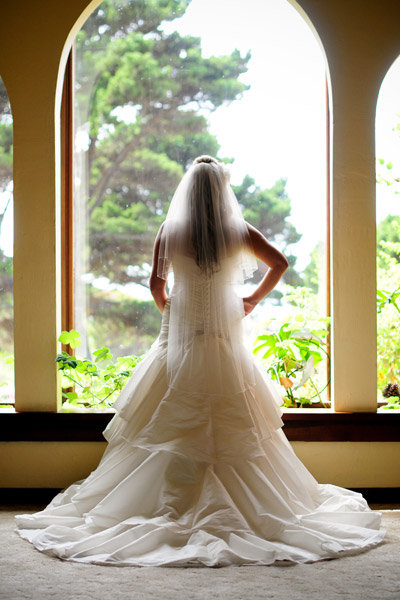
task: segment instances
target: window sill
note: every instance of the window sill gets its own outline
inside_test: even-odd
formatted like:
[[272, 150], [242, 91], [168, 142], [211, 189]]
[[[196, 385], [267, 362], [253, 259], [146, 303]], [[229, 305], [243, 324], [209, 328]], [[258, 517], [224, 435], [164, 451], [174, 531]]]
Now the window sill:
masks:
[[[400, 411], [369, 413], [355, 412], [337, 413], [328, 409], [288, 409], [282, 416], [284, 423], [283, 431], [290, 441], [400, 441]], [[5, 412], [0, 415], [0, 441], [39, 441], [43, 442], [52, 441], [105, 441], [101, 434], [115, 413], [68, 413], [46, 412], [20, 412], [13, 413]]]

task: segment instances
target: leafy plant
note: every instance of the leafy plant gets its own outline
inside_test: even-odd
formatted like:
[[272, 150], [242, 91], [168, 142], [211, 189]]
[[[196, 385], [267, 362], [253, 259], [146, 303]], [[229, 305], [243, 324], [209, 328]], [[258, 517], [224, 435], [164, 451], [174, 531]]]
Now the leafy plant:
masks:
[[383, 290], [377, 290], [377, 310], [378, 314], [381, 313], [384, 307], [390, 304], [400, 313], [400, 309], [397, 303], [398, 299], [400, 296], [400, 285], [397, 289], [392, 292], [390, 292]]
[[[63, 410], [70, 409], [75, 411], [77, 407], [101, 409], [106, 409], [110, 408], [131, 375], [133, 370], [143, 357], [134, 355], [121, 357], [112, 362], [113, 356], [109, 349], [105, 346], [93, 352], [94, 360], [78, 358], [65, 351], [58, 354], [56, 358], [57, 367], [62, 374], [61, 386], [63, 390], [62, 395], [64, 400]], [[58, 340], [73, 349], [81, 345], [80, 334], [76, 330], [62, 331]], [[98, 366], [104, 361], [104, 365]]]
[[[325, 357], [329, 357], [325, 347], [326, 343], [323, 338], [327, 336], [328, 330], [324, 328], [316, 330], [299, 329], [297, 322], [284, 321], [276, 332], [271, 330], [256, 337], [256, 345], [253, 351], [256, 354], [263, 351], [262, 358], [266, 362], [267, 370], [273, 380], [279, 383], [284, 388], [284, 400], [283, 405], [287, 407], [311, 405], [315, 397], [325, 408], [327, 406], [322, 399], [321, 394], [327, 386], [329, 381], [325, 384], [323, 388], [319, 389], [314, 380], [317, 365], [323, 361]], [[270, 320], [269, 324], [272, 324], [274, 320]]]
[[[385, 184], [387, 186], [392, 186], [392, 192], [399, 195], [400, 191], [399, 185], [400, 181], [398, 170], [399, 165], [397, 161], [387, 160], [383, 158], [377, 158], [376, 171], [377, 171], [376, 178], [377, 183]], [[396, 116], [396, 121], [392, 129], [395, 138], [398, 138], [400, 131], [400, 112]]]
[[13, 373], [14, 356], [5, 352], [0, 350], [0, 405], [2, 409], [7, 408], [14, 408], [14, 396]]
[[391, 227], [391, 237], [389, 241], [386, 230], [382, 230], [381, 234], [386, 232], [385, 239], [378, 239], [377, 256], [377, 346], [378, 372], [378, 391], [388, 400], [382, 408], [389, 409], [398, 407], [399, 399], [394, 396], [385, 396], [383, 393], [387, 386], [395, 384], [400, 380], [400, 363], [398, 359], [400, 355], [400, 264], [399, 260], [400, 252], [400, 222], [391, 217], [390, 221]]

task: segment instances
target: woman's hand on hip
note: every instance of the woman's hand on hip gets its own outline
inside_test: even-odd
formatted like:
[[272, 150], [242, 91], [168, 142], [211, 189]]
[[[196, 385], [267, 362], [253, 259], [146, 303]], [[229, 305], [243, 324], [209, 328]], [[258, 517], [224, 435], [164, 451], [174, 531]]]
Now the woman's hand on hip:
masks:
[[244, 297], [243, 300], [243, 304], [245, 316], [246, 316], [251, 312], [252, 312], [255, 307], [257, 304], [257, 302], [249, 297]]

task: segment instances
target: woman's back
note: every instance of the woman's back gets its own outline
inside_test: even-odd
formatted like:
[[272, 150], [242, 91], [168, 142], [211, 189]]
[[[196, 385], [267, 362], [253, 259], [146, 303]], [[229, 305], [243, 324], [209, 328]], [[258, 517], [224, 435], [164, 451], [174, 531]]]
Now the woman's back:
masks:
[[253, 385], [252, 368], [248, 355], [243, 346], [242, 321], [244, 316], [243, 300], [237, 293], [235, 284], [238, 257], [236, 253], [221, 261], [218, 270], [211, 274], [206, 274], [196, 263], [194, 258], [183, 254], [175, 254], [172, 263], [174, 282], [168, 305], [168, 358], [170, 379], [174, 381], [174, 387], [207, 390], [207, 393], [222, 393], [227, 388], [226, 369], [234, 369], [229, 378], [231, 392], [236, 393]]

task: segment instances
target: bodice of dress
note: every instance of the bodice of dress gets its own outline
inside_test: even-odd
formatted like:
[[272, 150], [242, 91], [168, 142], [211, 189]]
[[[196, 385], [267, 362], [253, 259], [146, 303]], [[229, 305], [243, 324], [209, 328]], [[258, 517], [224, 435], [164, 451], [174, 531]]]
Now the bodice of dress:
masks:
[[180, 255], [175, 257], [173, 262], [174, 284], [171, 294], [171, 303], [178, 321], [173, 325], [178, 325], [180, 330], [186, 329], [190, 335], [213, 335], [227, 339], [234, 337], [239, 341], [241, 337], [241, 327], [244, 314], [242, 299], [237, 294], [234, 277], [234, 258], [229, 258], [221, 261], [221, 268], [210, 277], [205, 274], [196, 264], [195, 260], [188, 256]]
[[169, 385], [186, 392], [211, 395], [227, 393], [228, 388], [230, 393], [237, 393], [252, 386], [254, 381], [252, 364], [247, 350], [243, 344], [242, 322], [244, 316], [243, 301], [236, 291], [235, 278], [235, 257], [226, 258], [221, 262], [220, 269], [210, 276], [204, 274], [193, 258], [183, 255], [176, 255], [173, 261], [174, 283], [163, 319], [163, 332], [168, 326], [167, 359], [167, 366]]

